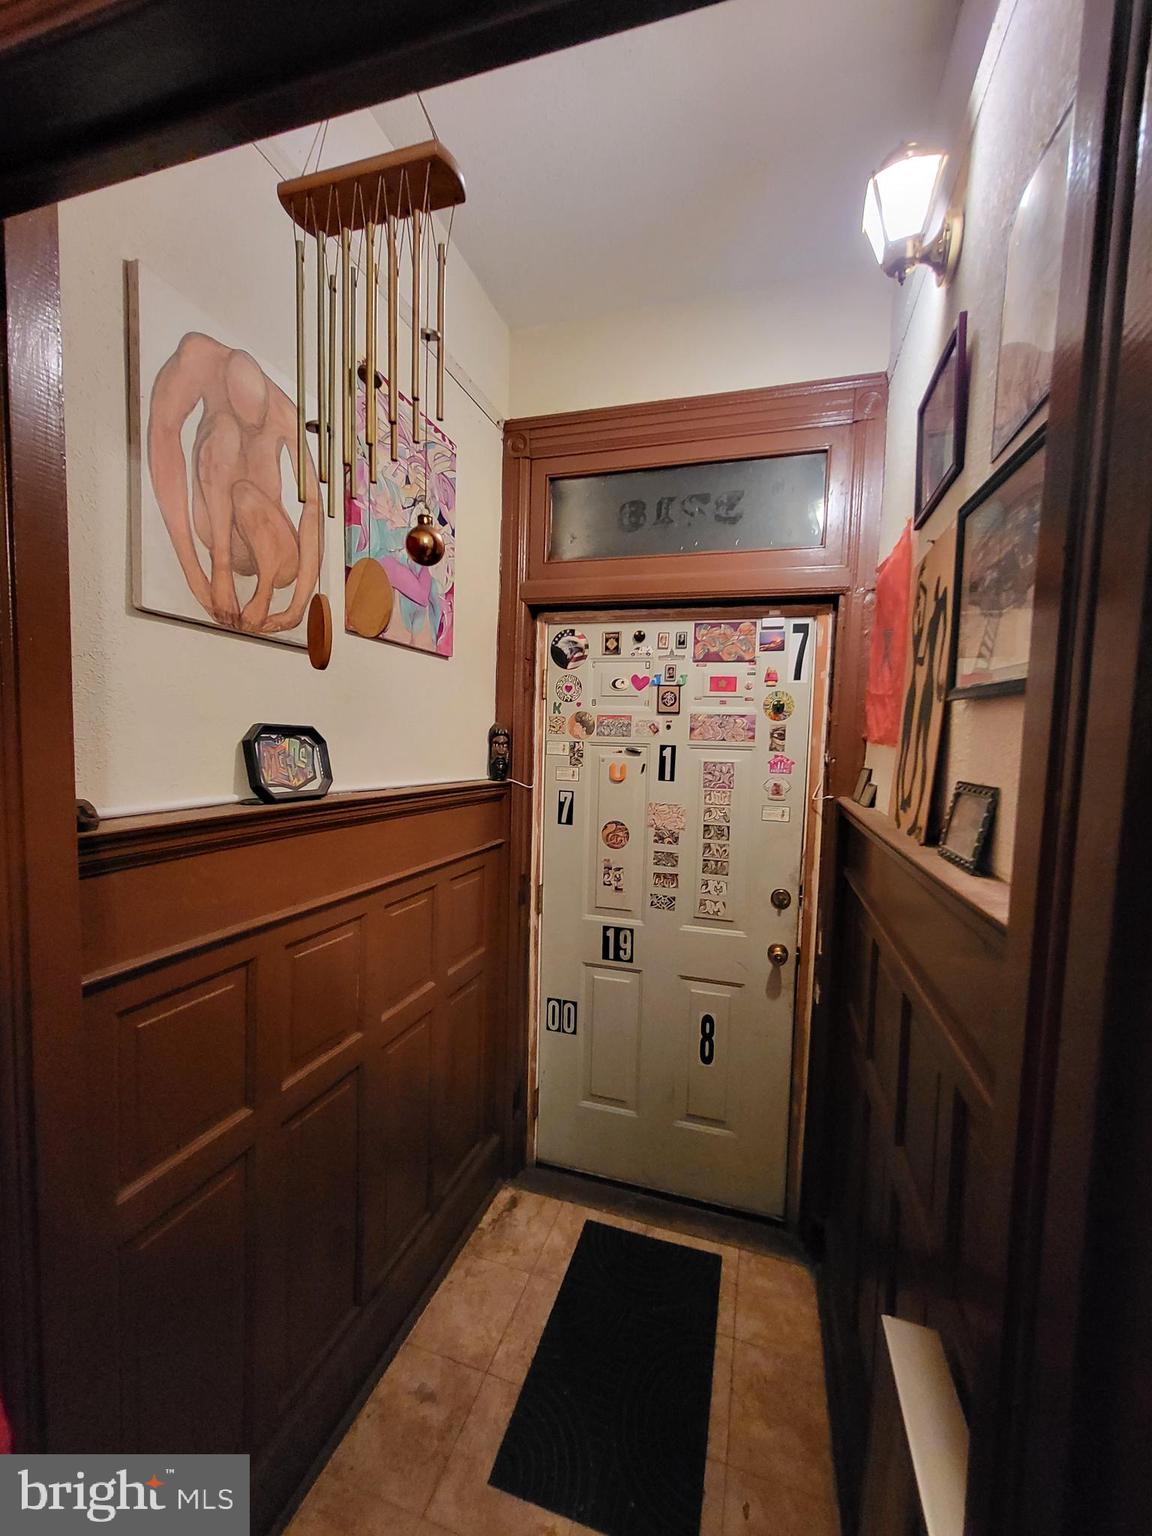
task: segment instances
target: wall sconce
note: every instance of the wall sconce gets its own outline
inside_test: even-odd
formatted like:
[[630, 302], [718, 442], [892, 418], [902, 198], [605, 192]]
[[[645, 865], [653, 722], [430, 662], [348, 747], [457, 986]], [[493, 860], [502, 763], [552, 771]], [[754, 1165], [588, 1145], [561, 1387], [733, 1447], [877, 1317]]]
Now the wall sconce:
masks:
[[902, 282], [917, 265], [927, 265], [936, 273], [937, 283], [942, 285], [954, 272], [959, 255], [963, 219], [958, 211], [949, 211], [937, 234], [928, 230], [948, 156], [940, 152], [926, 150], [914, 143], [904, 143], [890, 155], [869, 180], [865, 198], [862, 227], [884, 272]]

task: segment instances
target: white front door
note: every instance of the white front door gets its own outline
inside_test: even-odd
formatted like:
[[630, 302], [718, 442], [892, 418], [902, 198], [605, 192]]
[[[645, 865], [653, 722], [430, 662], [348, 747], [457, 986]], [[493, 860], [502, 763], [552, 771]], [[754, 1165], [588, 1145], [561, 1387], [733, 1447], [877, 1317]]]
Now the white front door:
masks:
[[536, 1153], [541, 1160], [680, 1195], [776, 1216], [784, 1212], [793, 1017], [815, 640], [813, 618], [746, 617], [685, 620], [671, 617], [547, 626], [539, 991], [539, 1112]]

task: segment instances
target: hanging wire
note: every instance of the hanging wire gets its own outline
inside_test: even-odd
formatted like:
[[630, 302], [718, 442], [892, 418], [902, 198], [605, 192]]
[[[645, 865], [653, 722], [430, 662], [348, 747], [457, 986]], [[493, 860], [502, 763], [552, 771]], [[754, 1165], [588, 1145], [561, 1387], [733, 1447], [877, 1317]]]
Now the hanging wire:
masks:
[[425, 104], [421, 93], [417, 90], [416, 97], [427, 123], [433, 139], [438, 140], [438, 135], [428, 110]]

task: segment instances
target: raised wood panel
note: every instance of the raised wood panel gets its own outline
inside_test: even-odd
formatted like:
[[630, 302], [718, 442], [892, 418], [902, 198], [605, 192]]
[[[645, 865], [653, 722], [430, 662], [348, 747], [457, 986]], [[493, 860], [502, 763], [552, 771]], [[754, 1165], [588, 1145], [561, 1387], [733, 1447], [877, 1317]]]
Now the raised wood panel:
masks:
[[433, 1208], [431, 1179], [432, 1073], [432, 1017], [428, 1013], [381, 1047], [368, 1069], [370, 1130], [364, 1136], [365, 1220], [363, 1261], [364, 1291], [371, 1292], [382, 1282], [388, 1269], [417, 1232]]
[[119, 1017], [117, 1064], [119, 1113], [118, 1134], [122, 1182], [132, 1181], [245, 1109], [251, 1102], [253, 999], [249, 966], [240, 967], [200, 980], [123, 1012]]
[[284, 1245], [285, 1285], [286, 1383], [291, 1390], [326, 1350], [336, 1332], [348, 1321], [356, 1305], [358, 1170], [357, 1081], [349, 1076], [294, 1118], [286, 1127], [285, 1241]]
[[435, 1087], [433, 1121], [433, 1191], [439, 1199], [480, 1137], [481, 1125], [481, 1094], [485, 1065], [485, 989], [481, 978], [466, 983], [444, 1003], [435, 1018]]
[[307, 1068], [316, 1059], [339, 1045], [358, 1029], [360, 1022], [360, 990], [363, 967], [363, 918], [309, 936], [290, 945], [290, 998], [286, 1044], [286, 1065], [291, 1076]]
[[[241, 1450], [252, 1454], [258, 1531], [288, 1495], [466, 1225], [502, 1161], [498, 1136], [514, 1088], [495, 1069], [508, 1060], [493, 999], [503, 996], [506, 792], [483, 783], [471, 798], [452, 785], [436, 818], [437, 788], [405, 802], [382, 799], [379, 824], [368, 822], [359, 796], [353, 819], [307, 817], [262, 831], [243, 817], [244, 837], [222, 816], [215, 844], [202, 828], [141, 829], [106, 862], [90, 847], [84, 901], [91, 969], [86, 986], [87, 1112], [98, 1148], [98, 1240], [90, 1254], [112, 1388], [93, 1409], [85, 1443], [114, 1449]], [[196, 932], [194, 892], [229, 882], [232, 914], [248, 913], [246, 922]], [[167, 854], [185, 838], [199, 848], [180, 859]], [[285, 878], [269, 881], [269, 859]]]
[[120, 1264], [122, 1298], [120, 1361], [124, 1386], [124, 1420], [119, 1443], [142, 1452], [241, 1452], [247, 1449], [246, 1379], [248, 1367], [249, 1249], [247, 1239], [246, 1164], [239, 1160], [175, 1207], [123, 1247]]
[[826, 1218], [828, 1304], [835, 1315], [832, 1361], [839, 1399], [848, 1405], [848, 1510], [861, 1477], [883, 1312], [939, 1330], [963, 1401], [971, 1401], [978, 1373], [994, 1366], [995, 1322], [1004, 1286], [1004, 1225], [1009, 1179], [994, 1177], [990, 1136], [1005, 1053], [995, 1037], [1000, 1000], [995, 982], [1005, 956], [1004, 930], [926, 882], [921, 871], [850, 823], [841, 827], [841, 867], [833, 1002], [835, 1099], [846, 1134], [828, 1148], [834, 1164], [831, 1206]]
[[384, 905], [380, 942], [383, 952], [382, 1011], [385, 1021], [390, 1021], [406, 1006], [423, 999], [434, 983], [435, 887], [429, 886], [406, 894], [402, 898]]

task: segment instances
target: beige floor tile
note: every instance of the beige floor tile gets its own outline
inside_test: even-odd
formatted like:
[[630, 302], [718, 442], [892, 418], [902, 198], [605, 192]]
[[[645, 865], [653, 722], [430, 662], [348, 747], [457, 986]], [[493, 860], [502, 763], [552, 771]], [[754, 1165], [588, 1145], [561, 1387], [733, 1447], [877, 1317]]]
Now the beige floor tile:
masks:
[[497, 1194], [466, 1247], [474, 1256], [530, 1273], [559, 1214], [562, 1202], [507, 1186]]
[[458, 1536], [571, 1536], [570, 1521], [490, 1487], [488, 1479], [518, 1395], [517, 1387], [488, 1375], [483, 1384], [426, 1512], [426, 1518]]
[[484, 1381], [479, 1372], [406, 1343], [400, 1351], [327, 1465], [326, 1473], [419, 1516], [424, 1511]]
[[727, 1460], [728, 1448], [733, 1356], [733, 1340], [725, 1335], [717, 1334], [714, 1356], [709, 1426], [708, 1457], [723, 1463]]
[[786, 1485], [729, 1466], [726, 1470], [722, 1536], [839, 1536], [838, 1516], [832, 1503], [805, 1500]]
[[421, 1536], [421, 1517], [375, 1497], [370, 1492], [346, 1483], [326, 1471], [319, 1478], [288, 1527], [286, 1536]]
[[490, 1374], [518, 1386], [523, 1384], [559, 1290], [560, 1281], [548, 1276], [534, 1275], [529, 1278], [489, 1368]]
[[734, 1348], [727, 1450], [727, 1465], [784, 1483], [815, 1502], [826, 1502], [833, 1497], [833, 1476], [825, 1390], [822, 1374], [802, 1367], [796, 1361], [737, 1341]]
[[643, 1232], [647, 1229], [642, 1223], [590, 1208], [562, 1203], [560, 1211], [543, 1247], [534, 1272], [538, 1275], [562, 1281], [585, 1222], [591, 1220], [637, 1232]]
[[801, 1266], [780, 1259], [741, 1250], [739, 1260], [734, 1334], [737, 1340], [770, 1349], [775, 1352], [814, 1363], [821, 1362], [819, 1322], [814, 1284], [810, 1273]]
[[410, 1335], [412, 1342], [422, 1348], [483, 1371], [488, 1368], [527, 1283], [527, 1274], [477, 1257], [464, 1250], [436, 1292]]
[[732, 1336], [735, 1331], [735, 1318], [737, 1291], [738, 1269], [740, 1254], [736, 1248], [691, 1235], [687, 1235], [655, 1226], [649, 1226], [646, 1230], [649, 1235], [671, 1242], [678, 1243], [703, 1251], [718, 1254], [722, 1259], [721, 1281], [717, 1327], [717, 1333]]
[[721, 1461], [711, 1458], [706, 1462], [704, 1499], [701, 1522], [700, 1536], [723, 1536], [724, 1508], [725, 1501], [726, 1469]]

